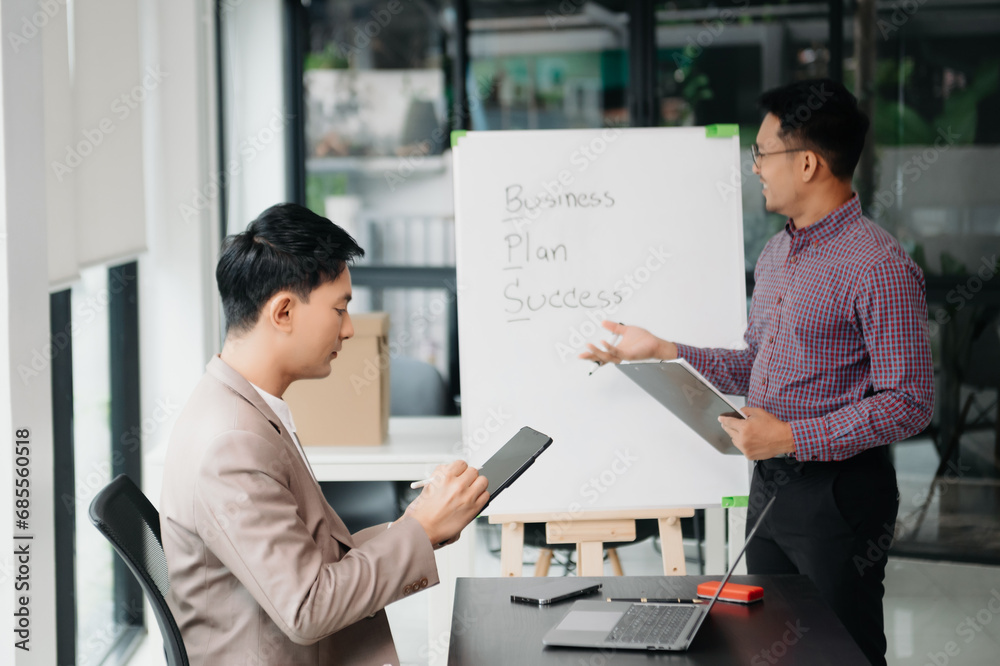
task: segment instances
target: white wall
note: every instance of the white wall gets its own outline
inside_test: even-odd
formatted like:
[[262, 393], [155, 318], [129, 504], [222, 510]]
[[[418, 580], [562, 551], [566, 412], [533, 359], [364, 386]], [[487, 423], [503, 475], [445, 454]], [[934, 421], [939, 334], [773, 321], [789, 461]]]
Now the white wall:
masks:
[[223, 170], [231, 179], [227, 222], [230, 233], [242, 231], [259, 213], [274, 204], [287, 201], [286, 147], [294, 123], [301, 122], [289, 116], [284, 101], [284, 57], [282, 0], [255, 0], [251, 2], [223, 2], [223, 81], [226, 104], [226, 157]]
[[[218, 194], [211, 194], [210, 184], [216, 169], [214, 3], [210, 0], [140, 0], [136, 40], [141, 44], [142, 68], [158, 67], [167, 75], [142, 104], [144, 217], [149, 251], [139, 257], [142, 426], [146, 448], [160, 444], [218, 344], [218, 309], [213, 277], [218, 241]], [[63, 70], [69, 49], [65, 48], [67, 12], [65, 3], [52, 1], [54, 13], [35, 22], [37, 30], [24, 31], [26, 16], [31, 23], [42, 7], [36, 0], [4, 0], [0, 14], [0, 32], [4, 37], [0, 60], [0, 304], [0, 424], [6, 441], [13, 444], [15, 428], [31, 428], [31, 527], [21, 533], [33, 533], [31, 565], [31, 652], [17, 651], [7, 637], [0, 644], [0, 664], [55, 664], [51, 381], [48, 356], [49, 318], [48, 235], [46, 225], [46, 148], [64, 146], [72, 133], [65, 128], [46, 136], [46, 111], [71, 99], [68, 76], [43, 88], [44, 71]], [[13, 544], [11, 451], [0, 457], [0, 540]], [[13, 614], [15, 563], [9, 546], [0, 553], [0, 610], [9, 633]], [[86, 577], [88, 562], [78, 562], [78, 575]], [[18, 368], [30, 368], [38, 373], [25, 378]], [[73, 240], [60, 235], [59, 240], [73, 248]], [[26, 36], [22, 41], [8, 39], [9, 35]]]
[[216, 128], [213, 3], [209, 0], [141, 0], [140, 17], [144, 63], [162, 68], [168, 75], [144, 106], [145, 178], [148, 251], [140, 259], [140, 352], [142, 423], [144, 452], [164, 444], [183, 404], [204, 371], [205, 364], [218, 349], [218, 307], [213, 273], [219, 242], [218, 224], [220, 200], [217, 187], [217, 133]]
[[[5, 637], [0, 643], [0, 664], [55, 664], [54, 567], [51, 383], [47, 349], [49, 326], [45, 194], [45, 151], [42, 75], [42, 43], [37, 30], [24, 32], [23, 21], [38, 12], [39, 6], [31, 0], [5, 0], [0, 6], [0, 35], [4, 35], [0, 58], [0, 431], [4, 443], [0, 463], [0, 540], [4, 544], [0, 556], [0, 609]], [[30, 429], [28, 529], [13, 528], [13, 451], [16, 429]], [[28, 596], [30, 631], [30, 651], [16, 650], [10, 637], [14, 622], [15, 597]], [[29, 579], [13, 556], [15, 544], [28, 546]], [[20, 372], [31, 369], [35, 354], [43, 359], [36, 362], [37, 374]], [[33, 535], [33, 539], [15, 541], [14, 536]], [[10, 38], [14, 35], [25, 37], [21, 42]]]

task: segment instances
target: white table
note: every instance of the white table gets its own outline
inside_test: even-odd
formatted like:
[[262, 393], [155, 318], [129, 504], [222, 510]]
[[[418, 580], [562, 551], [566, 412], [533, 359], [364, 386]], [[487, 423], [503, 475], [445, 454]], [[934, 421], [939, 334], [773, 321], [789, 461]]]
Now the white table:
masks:
[[[459, 458], [462, 449], [460, 417], [391, 417], [387, 441], [382, 446], [305, 446], [304, 450], [318, 481], [411, 481], [426, 478], [437, 465]], [[428, 634], [430, 646], [448, 645], [456, 578], [473, 576], [475, 544], [475, 530], [473, 526], [464, 531], [457, 542], [435, 552], [441, 584], [423, 592], [428, 595]], [[156, 506], [159, 501], [165, 452], [161, 447], [144, 457], [144, 492]], [[430, 649], [430, 666], [446, 663], [446, 651]]]
[[317, 479], [321, 481], [357, 481], [386, 480], [411, 481], [426, 478], [436, 465], [462, 457], [461, 418], [457, 417], [391, 417], [389, 423], [389, 434], [385, 443], [379, 446], [304, 446], [306, 453]]

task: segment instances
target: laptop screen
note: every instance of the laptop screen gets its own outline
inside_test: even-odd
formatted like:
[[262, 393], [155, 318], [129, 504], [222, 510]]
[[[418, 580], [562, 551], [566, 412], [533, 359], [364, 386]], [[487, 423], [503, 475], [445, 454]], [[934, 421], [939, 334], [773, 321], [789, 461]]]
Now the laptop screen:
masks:
[[702, 614], [692, 629], [692, 633], [697, 632], [719, 597], [725, 585], [728, 581], [744, 554], [749, 544], [767, 513], [775, 501], [776, 497], [772, 497], [763, 509], [751, 531], [748, 535], [742, 548], [729, 569], [718, 587], [716, 592], [709, 603], [706, 612]]

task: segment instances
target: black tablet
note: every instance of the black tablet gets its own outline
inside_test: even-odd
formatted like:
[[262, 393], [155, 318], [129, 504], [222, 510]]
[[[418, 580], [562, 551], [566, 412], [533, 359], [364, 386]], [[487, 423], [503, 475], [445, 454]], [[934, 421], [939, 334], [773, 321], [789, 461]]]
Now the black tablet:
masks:
[[517, 433], [483, 464], [479, 472], [488, 479], [489, 500], [486, 506], [501, 492], [514, 482], [553, 441], [550, 437], [526, 426]]

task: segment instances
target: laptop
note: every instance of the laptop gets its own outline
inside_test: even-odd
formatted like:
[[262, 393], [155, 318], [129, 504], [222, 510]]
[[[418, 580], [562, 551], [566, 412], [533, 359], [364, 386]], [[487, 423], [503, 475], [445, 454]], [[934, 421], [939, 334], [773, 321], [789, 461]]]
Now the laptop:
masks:
[[692, 604], [644, 603], [594, 601], [576, 601], [558, 624], [543, 637], [543, 645], [608, 649], [686, 651], [718, 598], [775, 499], [773, 497], [764, 508], [739, 554], [726, 574], [708, 605]]
[[720, 391], [683, 359], [650, 363], [618, 363], [617, 368], [701, 437], [721, 453], [729, 455], [742, 455], [741, 451], [733, 444], [730, 436], [721, 428], [717, 418], [722, 414], [745, 418], [741, 410], [730, 402]]

